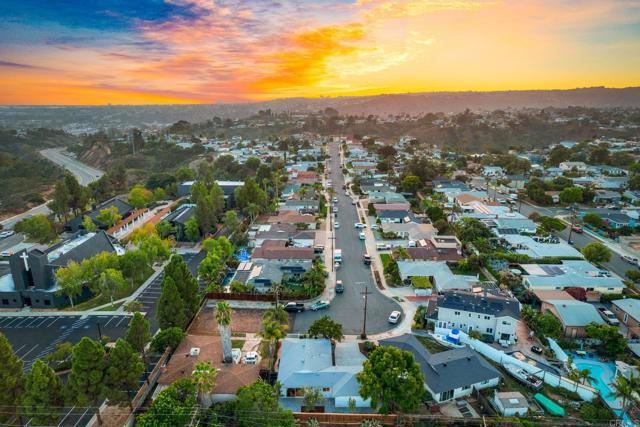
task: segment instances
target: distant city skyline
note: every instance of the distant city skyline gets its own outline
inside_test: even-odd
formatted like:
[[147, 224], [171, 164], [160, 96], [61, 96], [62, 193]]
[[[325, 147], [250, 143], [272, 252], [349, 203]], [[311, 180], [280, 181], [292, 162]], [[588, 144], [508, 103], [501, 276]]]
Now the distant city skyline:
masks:
[[636, 1], [570, 0], [261, 0], [232, 1], [194, 0], [111, 0], [102, 2], [34, 0], [10, 0], [0, 3], [0, 104], [57, 104], [78, 105], [243, 102], [302, 96], [308, 97], [436, 91], [559, 89], [596, 86], [623, 87], [640, 86], [640, 3]]

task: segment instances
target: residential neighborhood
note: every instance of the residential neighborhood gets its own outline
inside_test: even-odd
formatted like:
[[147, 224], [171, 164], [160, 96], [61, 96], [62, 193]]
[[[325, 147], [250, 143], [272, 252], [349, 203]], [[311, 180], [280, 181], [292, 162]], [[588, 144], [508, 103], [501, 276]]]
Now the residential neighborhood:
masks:
[[[204, 154], [171, 173], [156, 173], [143, 180], [118, 182], [117, 171], [107, 171], [87, 187], [78, 182], [72, 169], [56, 182], [47, 213], [23, 218], [3, 237], [0, 270], [0, 351], [7, 362], [2, 377], [29, 384], [36, 375], [56, 378], [55, 400], [65, 410], [50, 416], [34, 410], [26, 414], [38, 423], [57, 425], [245, 425], [260, 417], [262, 425], [340, 425], [342, 419], [360, 425], [424, 425], [497, 420], [544, 422], [558, 416], [588, 425], [611, 421], [634, 427], [640, 418], [637, 382], [640, 351], [640, 296], [638, 167], [640, 141], [598, 138], [582, 142], [558, 141], [536, 150], [510, 149], [506, 154], [458, 153], [423, 143], [408, 135], [392, 141], [370, 136], [302, 132], [276, 140], [219, 137], [194, 141], [187, 133], [166, 131], [165, 138], [183, 151], [202, 144]], [[80, 379], [91, 373], [114, 390], [92, 388]], [[616, 166], [597, 160], [604, 149], [609, 157], [630, 157]], [[179, 418], [164, 413], [169, 405]], [[19, 419], [17, 410], [6, 419]]]

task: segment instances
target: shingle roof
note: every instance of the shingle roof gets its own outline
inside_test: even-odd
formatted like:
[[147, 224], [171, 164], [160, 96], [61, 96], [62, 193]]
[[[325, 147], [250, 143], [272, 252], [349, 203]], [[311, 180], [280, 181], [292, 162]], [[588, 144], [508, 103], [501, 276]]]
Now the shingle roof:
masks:
[[379, 341], [381, 346], [393, 346], [412, 353], [420, 366], [425, 378], [425, 383], [433, 393], [439, 393], [461, 387], [467, 386], [501, 377], [499, 372], [473, 350], [468, 347], [457, 349], [448, 350], [440, 353], [432, 354], [425, 348], [415, 336], [408, 334]]
[[[95, 235], [73, 248], [65, 252], [56, 258], [50, 261], [50, 265], [65, 266], [71, 261], [80, 262], [96, 255], [102, 252], [115, 252], [115, 249], [110, 239], [104, 231], [98, 231]], [[60, 245], [57, 245], [46, 251], [50, 253], [63, 247], [68, 242], [64, 242]]]

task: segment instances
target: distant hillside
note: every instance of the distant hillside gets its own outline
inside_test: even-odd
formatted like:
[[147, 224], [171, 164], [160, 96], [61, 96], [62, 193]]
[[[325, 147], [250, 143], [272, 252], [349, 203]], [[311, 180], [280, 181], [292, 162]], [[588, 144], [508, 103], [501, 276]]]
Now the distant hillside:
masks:
[[66, 128], [70, 131], [81, 132], [86, 125], [88, 131], [101, 127], [162, 126], [185, 120], [193, 123], [205, 121], [215, 116], [223, 118], [243, 118], [268, 108], [275, 112], [286, 111], [317, 111], [331, 106], [343, 114], [361, 115], [416, 114], [431, 112], [461, 112], [468, 108], [475, 111], [484, 110], [580, 106], [600, 108], [617, 107], [640, 107], [640, 87], [616, 89], [598, 87], [568, 90], [539, 90], [483, 92], [432, 92], [349, 97], [319, 98], [290, 98], [254, 103], [205, 105], [91, 106], [0, 106], [0, 125], [8, 127], [45, 127]]

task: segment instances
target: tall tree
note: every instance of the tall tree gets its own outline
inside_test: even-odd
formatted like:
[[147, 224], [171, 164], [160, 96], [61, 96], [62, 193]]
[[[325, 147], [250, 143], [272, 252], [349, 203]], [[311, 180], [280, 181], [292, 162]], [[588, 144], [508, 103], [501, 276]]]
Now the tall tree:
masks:
[[340, 341], [344, 338], [342, 331], [342, 325], [334, 321], [328, 316], [324, 316], [317, 320], [310, 326], [308, 331], [308, 335], [314, 338], [320, 337], [331, 340]]
[[232, 407], [236, 422], [239, 427], [252, 427], [259, 425], [262, 427], [292, 427], [296, 424], [293, 415], [290, 410], [285, 410], [279, 405], [277, 391], [270, 385], [262, 381], [258, 381], [254, 383], [240, 388], [237, 393], [237, 398]]
[[616, 390], [612, 393], [614, 397], [622, 400], [622, 415], [626, 414], [629, 408], [629, 404], [632, 400], [634, 392], [634, 390], [632, 386], [632, 382], [625, 377], [620, 375], [616, 377], [616, 380], [614, 386]]
[[116, 223], [122, 219], [122, 216], [118, 212], [117, 207], [113, 206], [112, 207], [101, 210], [97, 216], [96, 215], [96, 220], [105, 225], [105, 227], [109, 228], [116, 224]]
[[105, 352], [102, 344], [87, 337], [84, 337], [75, 345], [73, 350], [71, 372], [68, 379], [67, 388], [70, 396], [74, 403], [81, 406], [91, 406], [96, 408], [96, 414], [99, 424], [102, 424], [99, 405], [100, 405], [104, 396]]
[[237, 244], [241, 239], [241, 223], [237, 217], [237, 213], [233, 210], [230, 210], [225, 213], [223, 224], [227, 231], [230, 237], [231, 241]]
[[608, 262], [611, 257], [611, 252], [604, 244], [597, 242], [592, 242], [583, 247], [581, 251], [584, 256], [589, 262], [596, 263]]
[[268, 200], [268, 196], [266, 192], [260, 188], [253, 178], [247, 177], [244, 182], [243, 186], [236, 188], [235, 193], [235, 202], [239, 209], [243, 211], [244, 213], [249, 214], [248, 208], [251, 204], [255, 205], [258, 212], [262, 212], [267, 206]]
[[108, 296], [113, 307], [114, 297], [118, 292], [123, 291], [127, 286], [125, 279], [120, 271], [112, 268], [108, 268], [100, 274], [98, 281], [98, 287], [103, 295]]
[[174, 255], [165, 269], [165, 277], [172, 277], [184, 304], [185, 314], [186, 319], [190, 319], [195, 314], [200, 302], [198, 281], [193, 276], [181, 255]]
[[222, 215], [224, 211], [225, 206], [224, 193], [221, 187], [214, 181], [211, 185], [210, 193], [209, 195], [210, 199], [210, 203], [212, 215], [216, 223], [220, 220]]
[[135, 312], [129, 324], [125, 338], [125, 339], [132, 347], [136, 351], [142, 355], [146, 367], [147, 364], [145, 348], [151, 339], [150, 325], [149, 323], [140, 312]]
[[175, 350], [186, 335], [181, 328], [177, 327], [170, 327], [172, 328], [161, 329], [153, 338], [151, 345], [151, 350], [157, 353], [163, 353], [168, 347], [173, 350]]
[[200, 403], [206, 407], [210, 406], [210, 401], [207, 397], [213, 392], [218, 371], [215, 367], [212, 366], [210, 362], [205, 362], [201, 361], [196, 363], [192, 375], [197, 390]]
[[70, 261], [66, 267], [59, 268], [56, 272], [56, 278], [59, 288], [55, 293], [68, 297], [73, 308], [74, 305], [74, 298], [78, 296], [82, 293], [83, 288], [86, 283], [86, 279], [84, 271], [80, 265], [74, 261]]
[[64, 179], [59, 179], [56, 183], [54, 188], [52, 200], [50, 201], [48, 205], [51, 210], [59, 220], [65, 219], [63, 220], [66, 222], [70, 204], [70, 195]]
[[142, 361], [140, 356], [128, 342], [119, 338], [115, 345], [110, 351], [107, 358], [107, 364], [104, 379], [105, 395], [109, 399], [109, 403], [117, 405], [128, 404], [133, 411], [132, 398], [139, 385], [139, 381], [145, 370], [145, 365]]
[[0, 333], [0, 406], [6, 409], [0, 411], [0, 423], [4, 423], [12, 419], [16, 413], [16, 409], [19, 405], [19, 397], [23, 388], [23, 363], [15, 354], [11, 345], [4, 334]]
[[80, 185], [75, 176], [71, 173], [67, 173], [64, 178], [65, 185], [67, 189], [69, 197], [68, 201], [69, 207], [74, 213], [76, 215], [84, 210], [89, 200], [89, 193], [87, 188]]
[[276, 321], [263, 320], [262, 324], [262, 328], [258, 335], [269, 342], [270, 371], [273, 371], [275, 363], [276, 352], [279, 340], [280, 340], [286, 337], [286, 332], [287, 326]]
[[196, 388], [195, 384], [191, 378], [181, 378], [160, 392], [151, 405], [148, 411], [138, 417], [136, 425], [140, 427], [162, 427], [189, 426], [193, 418], [193, 411], [196, 406]]
[[194, 218], [190, 218], [184, 225], [184, 234], [187, 239], [192, 242], [196, 242], [200, 238], [201, 232], [197, 220]]
[[209, 233], [216, 221], [213, 203], [211, 197], [209, 190], [204, 182], [200, 181], [192, 185], [191, 194], [191, 199], [196, 205], [194, 217], [198, 224], [202, 233], [205, 234]]
[[217, 302], [215, 318], [219, 329], [223, 351], [223, 363], [232, 363], [232, 353], [231, 330], [231, 320], [232, 310], [228, 302], [224, 301]]
[[394, 347], [384, 347], [380, 346], [375, 349], [364, 363], [362, 371], [355, 376], [360, 384], [360, 396], [365, 399], [371, 399], [372, 408], [380, 405], [380, 412], [386, 414], [397, 411], [408, 412], [415, 410], [424, 394], [424, 378], [419, 365], [412, 354]]
[[25, 387], [24, 392], [20, 399], [22, 414], [26, 417], [30, 419], [29, 425], [38, 426], [43, 426], [56, 425], [60, 417], [60, 413], [55, 409], [63, 406], [64, 402], [62, 383], [60, 379], [50, 367], [39, 359], [36, 359], [25, 379]]
[[130, 191], [128, 195], [128, 200], [131, 205], [137, 209], [142, 208], [149, 204], [153, 198], [152, 192], [141, 185], [135, 185]]
[[157, 314], [156, 314], [159, 325], [162, 329], [172, 327], [179, 327], [184, 330], [187, 320], [185, 313], [184, 303], [179, 293], [174, 281], [171, 277], [166, 276], [163, 281], [161, 294], [158, 303]]

